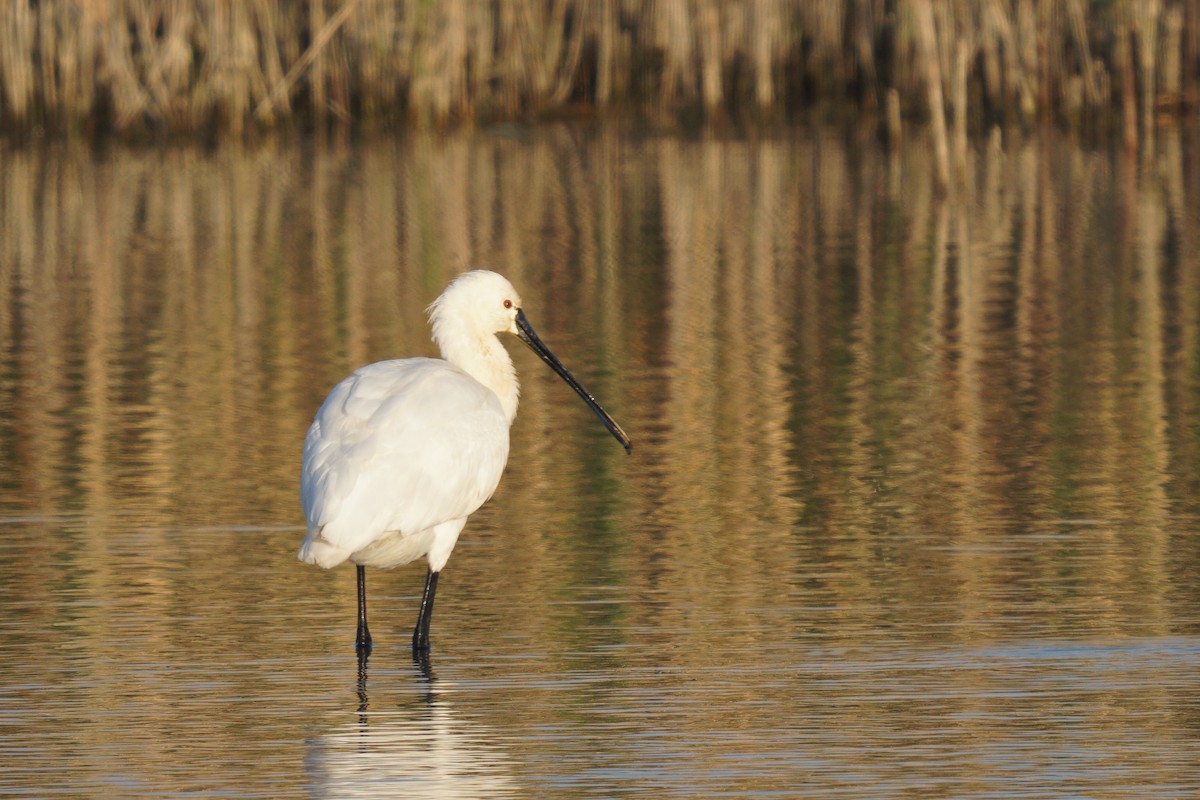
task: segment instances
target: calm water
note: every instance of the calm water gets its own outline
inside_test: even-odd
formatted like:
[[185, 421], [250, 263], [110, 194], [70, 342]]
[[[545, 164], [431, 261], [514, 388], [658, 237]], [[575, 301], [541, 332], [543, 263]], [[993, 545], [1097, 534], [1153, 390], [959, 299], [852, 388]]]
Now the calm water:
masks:
[[[1200, 795], [1200, 179], [1191, 132], [1163, 131], [1158, 152], [1136, 157], [1085, 149], [1052, 136], [982, 144], [966, 156], [949, 199], [937, 199], [922, 141], [886, 153], [871, 143], [804, 131], [756, 140], [635, 138], [616, 131], [545, 128], [394, 142], [169, 151], [0, 150], [0, 796], [413, 797], [1185, 798]], [[523, 391], [508, 471], [495, 499], [471, 520], [441, 581], [430, 673], [413, 666], [407, 647], [425, 566], [369, 574], [376, 651], [363, 673], [354, 659], [354, 570], [322, 571], [294, 559], [303, 531], [296, 490], [302, 437], [324, 393], [356, 364], [432, 350], [423, 310], [454, 273], [488, 265], [512, 277], [539, 332], [636, 440], [628, 458], [559, 380], [513, 340]]]

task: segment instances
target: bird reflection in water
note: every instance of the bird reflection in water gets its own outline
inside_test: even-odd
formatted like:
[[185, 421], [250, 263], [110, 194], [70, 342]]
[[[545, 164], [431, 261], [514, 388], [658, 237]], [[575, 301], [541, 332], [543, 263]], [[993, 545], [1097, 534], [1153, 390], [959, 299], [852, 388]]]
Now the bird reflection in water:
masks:
[[[367, 714], [369, 710], [368, 671], [370, 651], [365, 649], [358, 649], [357, 654], [357, 671], [356, 692], [359, 699], [358, 711], [360, 715], [360, 723], [365, 725], [367, 721]], [[430, 653], [426, 651], [413, 651], [412, 656], [412, 661], [415, 672], [414, 678], [418, 677], [426, 682], [428, 686], [428, 691], [425, 696], [427, 701], [431, 704], [435, 701], [436, 697], [434, 690], [435, 678], [432, 668]]]
[[[310, 741], [305, 765], [315, 794], [323, 797], [342, 798], [388, 797], [516, 797], [525, 795], [516, 782], [516, 762], [499, 743], [499, 735], [477, 721], [461, 717], [448, 699], [453, 693], [453, 684], [437, 680], [427, 655], [414, 656], [410, 673], [412, 692], [394, 702], [377, 697], [372, 702], [368, 657], [360, 652], [357, 663], [356, 690], [358, 700], [354, 721]], [[389, 675], [380, 688], [394, 698], [393, 691], [404, 686], [403, 672]]]

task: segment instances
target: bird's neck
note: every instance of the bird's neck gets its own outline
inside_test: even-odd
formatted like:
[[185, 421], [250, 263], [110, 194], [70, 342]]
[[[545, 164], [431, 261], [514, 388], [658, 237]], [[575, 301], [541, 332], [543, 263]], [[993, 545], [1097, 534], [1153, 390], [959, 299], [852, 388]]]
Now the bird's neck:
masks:
[[514, 420], [518, 403], [519, 387], [511, 357], [496, 335], [490, 334], [474, 337], [444, 337], [452, 341], [438, 341], [443, 358], [466, 372], [472, 377], [497, 395], [510, 425]]

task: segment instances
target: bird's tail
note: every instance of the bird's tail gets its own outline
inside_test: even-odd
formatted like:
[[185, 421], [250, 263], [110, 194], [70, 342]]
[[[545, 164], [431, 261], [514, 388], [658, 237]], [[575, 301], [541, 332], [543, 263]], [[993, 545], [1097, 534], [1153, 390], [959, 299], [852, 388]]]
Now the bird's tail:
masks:
[[343, 562], [349, 557], [349, 553], [331, 544], [322, 537], [320, 529], [311, 529], [307, 535], [298, 552], [298, 559], [306, 563], [313, 564], [326, 568], [331, 568]]

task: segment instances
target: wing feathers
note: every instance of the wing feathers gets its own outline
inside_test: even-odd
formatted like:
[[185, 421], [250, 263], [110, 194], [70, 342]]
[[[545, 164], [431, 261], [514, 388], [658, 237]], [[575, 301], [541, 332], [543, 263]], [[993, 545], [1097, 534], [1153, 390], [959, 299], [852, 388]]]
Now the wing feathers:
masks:
[[318, 412], [305, 441], [301, 486], [309, 533], [301, 552], [318, 550], [313, 541], [344, 554], [341, 560], [388, 532], [416, 533], [447, 521], [466, 517], [486, 501], [496, 489], [508, 455], [508, 421], [495, 394], [449, 363], [433, 359], [406, 359], [376, 363], [362, 368], [336, 386]]

